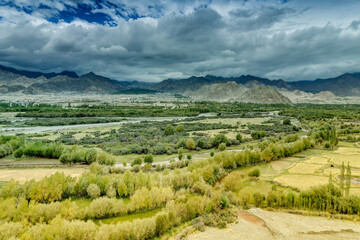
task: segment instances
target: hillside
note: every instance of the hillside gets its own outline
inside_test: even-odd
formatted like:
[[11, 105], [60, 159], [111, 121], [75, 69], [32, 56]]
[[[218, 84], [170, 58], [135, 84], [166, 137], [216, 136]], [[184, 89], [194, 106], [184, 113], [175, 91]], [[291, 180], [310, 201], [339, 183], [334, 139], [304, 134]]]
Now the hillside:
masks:
[[267, 104], [273, 104], [278, 103], [285, 104], [289, 104], [291, 103], [290, 99], [281, 94], [281, 93], [274, 88], [270, 86], [258, 86], [258, 87], [250, 89], [238, 98], [234, 100], [241, 102], [258, 103]]
[[283, 80], [270, 80], [265, 78], [261, 78], [249, 75], [245, 75], [238, 77], [231, 77], [229, 78], [212, 76], [208, 75], [204, 77], [197, 77], [193, 76], [185, 79], [167, 79], [154, 85], [152, 89], [165, 92], [182, 93], [188, 91], [199, 90], [202, 86], [217, 83], [234, 82], [245, 86], [252, 85], [248, 87], [254, 87], [254, 85], [261, 85], [270, 86], [291, 91], [298, 90], [306, 92], [317, 93], [325, 91], [328, 91], [336, 95], [343, 96], [360, 96], [360, 73], [347, 73], [334, 78], [311, 80], [307, 81], [287, 82]]
[[182, 93], [187, 91], [191, 91], [199, 89], [203, 86], [216, 83], [221, 83], [234, 82], [238, 84], [246, 85], [250, 83], [262, 84], [265, 85], [272, 86], [280, 88], [291, 88], [288, 83], [282, 80], [271, 80], [254, 76], [248, 75], [243, 75], [239, 77], [232, 77], [228, 78], [220, 77], [209, 75], [203, 77], [197, 77], [193, 76], [189, 78], [185, 79], [167, 79], [154, 85], [152, 89], [165, 92]]
[[201, 88], [195, 91], [188, 91], [183, 94], [195, 100], [208, 101], [216, 101], [220, 102], [233, 101], [241, 102], [258, 103], [291, 103], [290, 99], [283, 95], [273, 87], [269, 86], [257, 85], [250, 84], [252, 85], [248, 87], [234, 82], [229, 82], [225, 83], [220, 83], [202, 86]]

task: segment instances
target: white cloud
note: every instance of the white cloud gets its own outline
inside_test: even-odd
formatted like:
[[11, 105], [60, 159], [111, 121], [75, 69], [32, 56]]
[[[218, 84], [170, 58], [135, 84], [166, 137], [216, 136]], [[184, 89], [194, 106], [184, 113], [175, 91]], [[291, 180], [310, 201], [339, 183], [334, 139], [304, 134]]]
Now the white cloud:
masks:
[[[262, 77], [281, 78], [291, 80], [333, 76], [348, 72], [360, 71], [360, 50], [358, 46], [360, 39], [359, 16], [347, 16], [345, 20], [337, 22], [330, 15], [320, 18], [314, 14], [319, 5], [302, 5], [298, 3], [281, 4], [259, 1], [213, 1], [205, 8], [198, 9], [204, 1], [174, 1], [163, 6], [161, 1], [153, 0], [150, 4], [162, 6], [161, 17], [152, 17], [155, 13], [140, 1], [130, 1], [126, 3], [128, 8], [134, 8], [140, 14], [148, 17], [126, 20], [117, 17], [117, 27], [90, 23], [80, 19], [76, 19], [70, 23], [61, 21], [57, 24], [46, 21], [43, 16], [53, 13], [36, 11], [30, 14], [5, 6], [0, 7], [0, 58], [2, 63], [9, 66], [47, 71], [73, 70], [82, 73], [90, 71], [120, 80], [158, 81], [170, 77], [175, 78], [209, 74], [231, 76], [250, 74]], [[43, 0], [31, 7], [36, 8], [41, 3], [60, 10], [65, 8], [65, 3], [74, 5], [74, 1], [62, 1], [57, 3]], [[15, 1], [20, 6], [28, 6], [29, 1]], [[303, 19], [304, 14], [308, 19], [313, 17], [313, 23]], [[102, 11], [115, 16], [108, 8]], [[310, 6], [311, 10], [302, 11]], [[324, 15], [325, 10], [318, 11]]]

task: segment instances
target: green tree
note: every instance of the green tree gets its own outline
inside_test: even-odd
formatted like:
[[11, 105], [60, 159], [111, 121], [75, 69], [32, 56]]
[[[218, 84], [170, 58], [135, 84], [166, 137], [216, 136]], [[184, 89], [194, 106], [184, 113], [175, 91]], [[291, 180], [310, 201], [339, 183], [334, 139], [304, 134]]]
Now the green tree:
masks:
[[218, 148], [220, 152], [221, 151], [224, 151], [226, 148], [226, 144], [225, 143], [221, 143]]
[[175, 132], [173, 126], [169, 125], [167, 125], [164, 131], [164, 134], [167, 136], [174, 135]]
[[242, 142], [243, 141], [243, 137], [239, 132], [236, 136], [236, 140], [239, 140], [237, 141]]
[[256, 178], [260, 176], [260, 169], [258, 168], [256, 168], [254, 169], [248, 173], [248, 176], [252, 177], [256, 177]]
[[90, 164], [89, 165], [94, 162], [96, 161], [98, 153], [97, 152], [95, 149], [91, 149], [87, 151], [86, 150], [85, 159], [86, 164]]
[[93, 199], [95, 199], [99, 197], [100, 195], [100, 189], [97, 184], [90, 184], [87, 189], [87, 194]]
[[287, 118], [288, 119], [284, 119], [283, 122], [284, 125], [291, 125], [291, 120]]
[[178, 159], [181, 161], [183, 158], [183, 149], [181, 148], [179, 149], [178, 150]]
[[131, 162], [131, 166], [137, 165], [141, 165], [142, 163], [142, 158], [141, 157], [137, 157]]
[[340, 184], [339, 184], [341, 192], [343, 193], [344, 189], [345, 172], [345, 169], [344, 162], [342, 162], [341, 170], [339, 178]]
[[228, 141], [227, 137], [223, 134], [219, 134], [215, 135], [212, 141], [213, 146], [217, 147], [222, 143], [223, 143], [227, 144], [228, 142]]
[[187, 149], [191, 150], [195, 149], [195, 143], [193, 139], [189, 138], [188, 140], [187, 138], [186, 145]]
[[152, 164], [154, 160], [153, 161], [153, 157], [150, 153], [150, 155], [146, 155], [144, 159], [145, 164], [146, 163], [148, 163]]
[[348, 196], [349, 196], [350, 189], [351, 185], [351, 169], [349, 163], [348, 164], [346, 170], [346, 176], [345, 195]]
[[182, 125], [178, 125], [175, 130], [176, 133], [179, 133], [184, 131], [184, 126]]

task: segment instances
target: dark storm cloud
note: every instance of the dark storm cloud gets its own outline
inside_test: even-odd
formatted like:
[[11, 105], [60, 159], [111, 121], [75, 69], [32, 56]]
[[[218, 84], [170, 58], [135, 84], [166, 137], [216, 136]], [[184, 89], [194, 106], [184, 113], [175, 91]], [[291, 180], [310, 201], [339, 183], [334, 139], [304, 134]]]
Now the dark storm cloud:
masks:
[[[248, 74], [274, 78], [297, 79], [307, 79], [332, 76], [346, 72], [360, 71], [360, 32], [358, 18], [334, 22], [316, 12], [317, 6], [297, 5], [296, 2], [283, 3], [264, 1], [215, 1], [209, 2], [177, 1], [158, 7], [161, 1], [151, 1], [146, 5], [133, 1], [126, 2], [106, 1], [106, 4], [115, 3], [122, 6], [122, 11], [134, 13], [141, 17], [132, 19], [119, 17], [110, 9], [104, 7], [96, 9], [116, 20], [116, 25], [101, 24], [76, 18], [69, 22], [63, 21], [52, 22], [48, 20], [49, 16], [54, 16], [65, 9], [76, 7], [77, 3], [93, 5], [93, 1], [60, 1], [56, 3], [49, 0], [41, 0], [42, 4], [49, 6], [46, 13], [39, 11], [39, 5], [30, 7], [33, 11], [28, 13], [5, 4], [0, 7], [0, 64], [34, 70], [49, 71], [73, 70], [82, 73], [91, 71], [120, 80], [158, 81], [170, 77], [184, 77], [209, 74], [229, 76]], [[105, 6], [105, 1], [99, 1], [100, 5]]]

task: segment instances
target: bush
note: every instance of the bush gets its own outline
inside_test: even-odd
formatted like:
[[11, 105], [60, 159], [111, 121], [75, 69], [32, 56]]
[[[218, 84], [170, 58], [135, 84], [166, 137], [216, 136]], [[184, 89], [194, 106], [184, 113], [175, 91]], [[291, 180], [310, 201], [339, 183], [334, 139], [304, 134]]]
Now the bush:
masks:
[[324, 145], [325, 148], [328, 149], [331, 147], [330, 143], [328, 142], [327, 141]]
[[201, 139], [199, 139], [196, 144], [197, 147], [201, 149], [205, 148], [206, 146], [205, 147], [205, 142]]
[[251, 133], [251, 137], [254, 139], [260, 139], [265, 137], [266, 136], [266, 132], [264, 131], [254, 131], [252, 132]]
[[90, 165], [92, 163], [96, 161], [98, 153], [97, 152], [95, 149], [92, 149], [88, 150], [85, 154], [85, 163]]
[[287, 118], [288, 119], [284, 119], [283, 122], [284, 125], [291, 125], [291, 120]]
[[210, 153], [211, 158], [212, 157], [214, 156], [214, 152], [212, 150]]
[[181, 161], [183, 157], [183, 150], [181, 147], [178, 151], [178, 159]]
[[236, 136], [236, 140], [239, 140], [237, 141], [242, 142], [243, 141], [243, 137], [239, 132]]
[[221, 143], [218, 148], [220, 152], [221, 151], [224, 151], [226, 148], [226, 144], [225, 143]]
[[94, 184], [90, 184], [87, 189], [87, 193], [89, 197], [90, 196], [93, 199], [95, 199], [99, 197], [100, 195], [100, 187], [99, 189], [98, 185]]
[[192, 159], [192, 155], [190, 154], [188, 154], [187, 157], [188, 160], [191, 160]]
[[98, 155], [97, 160], [97, 161], [99, 164], [106, 165], [111, 165], [111, 166], [115, 164], [116, 163], [115, 159], [112, 155], [105, 153], [107, 152], [102, 152]]
[[187, 139], [186, 144], [186, 148], [190, 150], [196, 149], [195, 148], [195, 143], [193, 139]]
[[223, 134], [218, 134], [216, 135], [215, 135], [212, 141], [213, 146], [217, 146], [216, 147], [220, 145], [221, 143], [225, 143], [225, 145], [228, 141], [227, 137]]
[[153, 161], [153, 156], [151, 155], [146, 155], [144, 159], [145, 164], [146, 163], [148, 163], [152, 164], [154, 160]]
[[131, 166], [137, 165], [141, 165], [142, 163], [142, 158], [140, 157], [135, 158], [131, 163]]
[[171, 125], [167, 125], [164, 131], [164, 134], [167, 136], [174, 135], [175, 132], [173, 127]]
[[260, 175], [260, 169], [258, 168], [256, 168], [254, 169], [248, 173], [248, 176], [251, 177], [259, 177]]
[[15, 158], [21, 158], [23, 155], [23, 148], [20, 148], [16, 150], [13, 154]]
[[182, 125], [178, 125], [175, 130], [176, 133], [179, 133], [184, 131], [184, 126]]

